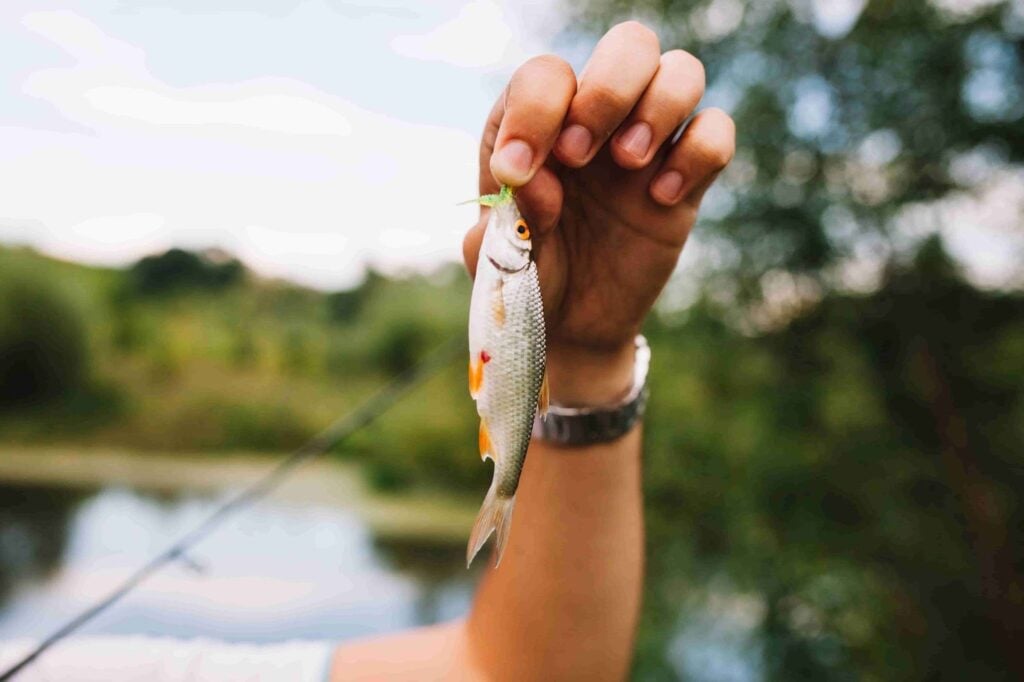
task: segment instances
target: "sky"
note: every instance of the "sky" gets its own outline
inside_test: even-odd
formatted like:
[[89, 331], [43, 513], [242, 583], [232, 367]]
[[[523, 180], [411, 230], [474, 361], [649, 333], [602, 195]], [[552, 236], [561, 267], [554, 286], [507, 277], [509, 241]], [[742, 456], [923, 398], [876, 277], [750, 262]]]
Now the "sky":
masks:
[[[556, 50], [580, 69], [590, 47], [566, 40], [559, 3], [522, 0], [109, 0], [3, 0], [0, 13], [0, 243], [24, 244], [59, 257], [96, 264], [121, 265], [172, 246], [227, 249], [261, 274], [329, 290], [356, 284], [368, 265], [390, 272], [460, 260], [463, 231], [475, 221], [475, 207], [457, 204], [476, 195], [477, 139], [487, 112], [515, 67], [531, 55]], [[937, 225], [932, 207], [910, 207], [896, 227], [910, 242], [938, 229], [976, 283], [997, 287], [1020, 282], [1024, 242], [1015, 223], [1024, 199], [1023, 169], [988, 170], [983, 155], [967, 155], [958, 162], [970, 176], [985, 175], [983, 190], [945, 198], [939, 209], [947, 224]], [[812, 0], [810, 18], [823, 35], [840, 39], [860, 16], [865, 0]], [[695, 10], [694, 25], [710, 37], [736, 31], [744, 14], [740, 0], [714, 0]], [[792, 111], [796, 126], [828, 121], [829, 103], [811, 83]], [[950, 11], [967, 11], [992, 0], [932, 0]], [[1003, 90], [982, 79], [969, 100], [983, 103]], [[684, 270], [695, 268], [701, 259], [699, 233], [680, 264]], [[711, 92], [704, 105], [730, 106]], [[864, 140], [867, 167], [877, 144]], [[880, 175], [868, 171], [857, 176], [866, 182]]]
[[475, 208], [456, 204], [476, 195], [477, 138], [485, 116], [516, 64], [543, 50], [559, 27], [554, 14], [525, 5], [513, 13], [488, 0], [468, 2], [231, 0], [7, 2], [0, 5], [0, 197], [0, 242], [28, 244], [53, 255], [98, 264], [121, 264], [170, 246], [227, 248], [261, 273], [323, 288], [355, 284], [367, 263], [390, 271], [459, 259], [462, 234], [475, 219]]

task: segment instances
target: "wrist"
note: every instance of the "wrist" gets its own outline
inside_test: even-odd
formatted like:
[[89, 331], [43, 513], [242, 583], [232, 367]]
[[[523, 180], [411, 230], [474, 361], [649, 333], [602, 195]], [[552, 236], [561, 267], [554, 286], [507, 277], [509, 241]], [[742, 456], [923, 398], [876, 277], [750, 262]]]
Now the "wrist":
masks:
[[569, 407], [592, 407], [617, 404], [630, 392], [634, 379], [636, 348], [631, 338], [619, 347], [606, 349], [598, 349], [556, 342], [547, 348], [547, 365], [551, 404]]

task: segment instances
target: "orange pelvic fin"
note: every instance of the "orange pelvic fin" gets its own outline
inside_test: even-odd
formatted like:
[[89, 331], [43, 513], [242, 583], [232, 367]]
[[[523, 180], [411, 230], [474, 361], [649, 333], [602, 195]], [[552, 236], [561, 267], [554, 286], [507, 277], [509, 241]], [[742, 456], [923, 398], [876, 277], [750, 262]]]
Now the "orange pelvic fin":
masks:
[[483, 382], [484, 362], [479, 356], [470, 357], [469, 364], [469, 391], [472, 398], [476, 399], [479, 394]]
[[488, 458], [495, 459], [493, 445], [485, 419], [481, 419], [479, 429], [478, 441], [480, 454], [482, 461]]
[[550, 392], [548, 376], [546, 369], [545, 370], [538, 400], [538, 413], [542, 418], [546, 416], [550, 400]]

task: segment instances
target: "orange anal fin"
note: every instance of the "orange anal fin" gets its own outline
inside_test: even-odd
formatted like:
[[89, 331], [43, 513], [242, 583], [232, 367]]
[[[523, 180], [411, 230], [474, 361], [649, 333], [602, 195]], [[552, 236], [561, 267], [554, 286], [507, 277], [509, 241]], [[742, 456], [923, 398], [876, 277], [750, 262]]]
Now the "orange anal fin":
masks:
[[479, 429], [479, 434], [478, 438], [480, 455], [483, 461], [489, 457], [494, 460], [493, 446], [487, 426], [486, 421], [481, 418]]
[[550, 391], [547, 371], [545, 370], [538, 400], [538, 414], [542, 417], [546, 416], [550, 399]]
[[471, 357], [469, 364], [469, 370], [468, 374], [469, 378], [469, 391], [472, 398], [476, 399], [479, 394], [483, 380], [484, 362], [478, 357]]

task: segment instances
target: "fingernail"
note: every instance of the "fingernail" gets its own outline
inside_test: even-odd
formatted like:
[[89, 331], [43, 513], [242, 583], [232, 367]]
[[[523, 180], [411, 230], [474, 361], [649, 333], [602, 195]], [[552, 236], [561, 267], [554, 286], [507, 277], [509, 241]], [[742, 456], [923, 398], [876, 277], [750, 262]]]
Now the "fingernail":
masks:
[[590, 131], [582, 125], [574, 124], [562, 131], [556, 143], [559, 151], [565, 160], [581, 163], [586, 160], [593, 142], [593, 137]]
[[533, 153], [529, 145], [521, 140], [509, 140], [491, 159], [491, 170], [497, 179], [513, 184], [522, 184], [526, 182], [532, 165]]
[[621, 136], [619, 142], [623, 149], [638, 158], [642, 159], [647, 155], [652, 139], [652, 131], [650, 125], [643, 121], [635, 123], [624, 132]]
[[674, 170], [670, 170], [661, 174], [654, 182], [651, 189], [656, 198], [665, 203], [674, 203], [679, 200], [683, 185], [683, 177], [680, 172]]

